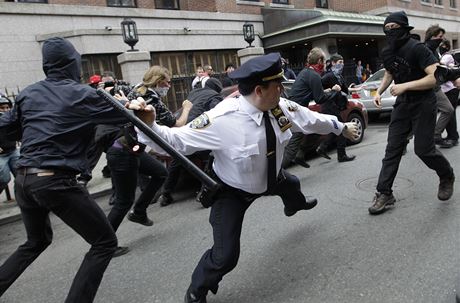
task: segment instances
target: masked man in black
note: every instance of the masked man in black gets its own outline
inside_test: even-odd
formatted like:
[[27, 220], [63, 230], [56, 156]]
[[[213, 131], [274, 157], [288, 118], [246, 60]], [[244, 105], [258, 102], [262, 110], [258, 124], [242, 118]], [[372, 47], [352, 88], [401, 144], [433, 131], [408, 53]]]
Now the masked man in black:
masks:
[[452, 167], [446, 158], [436, 149], [433, 135], [436, 122], [436, 100], [433, 88], [436, 84], [434, 74], [437, 64], [437, 60], [429, 49], [423, 44], [416, 40], [410, 38], [410, 30], [414, 28], [409, 25], [405, 12], [401, 11], [390, 14], [384, 22], [384, 30], [387, 40], [387, 46], [382, 52], [385, 70], [384, 77], [374, 99], [376, 106], [381, 107], [381, 94], [389, 87], [394, 79], [395, 84], [389, 88], [392, 95], [397, 96], [390, 122], [386, 149], [377, 185], [377, 192], [373, 200], [373, 204], [369, 209], [370, 214], [380, 214], [386, 210], [386, 206], [391, 206], [396, 202], [392, 192], [392, 186], [395, 179], [406, 142], [408, 134], [412, 131], [414, 135], [414, 147], [416, 155], [430, 168], [435, 170], [440, 179], [438, 194], [438, 200], [448, 200], [453, 194], [454, 175]]

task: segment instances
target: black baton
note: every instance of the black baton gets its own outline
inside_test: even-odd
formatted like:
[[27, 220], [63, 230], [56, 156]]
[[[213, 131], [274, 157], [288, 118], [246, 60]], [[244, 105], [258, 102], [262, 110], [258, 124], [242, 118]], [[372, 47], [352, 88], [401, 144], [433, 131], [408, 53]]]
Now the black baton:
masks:
[[120, 112], [132, 123], [149, 138], [163, 149], [182, 165], [189, 172], [196, 177], [206, 186], [212, 191], [217, 191], [219, 184], [206, 174], [187, 158], [178, 152], [166, 141], [156, 133], [132, 112], [123, 106], [120, 101], [116, 99], [103, 89], [97, 89], [97, 94], [103, 98], [109, 104]]

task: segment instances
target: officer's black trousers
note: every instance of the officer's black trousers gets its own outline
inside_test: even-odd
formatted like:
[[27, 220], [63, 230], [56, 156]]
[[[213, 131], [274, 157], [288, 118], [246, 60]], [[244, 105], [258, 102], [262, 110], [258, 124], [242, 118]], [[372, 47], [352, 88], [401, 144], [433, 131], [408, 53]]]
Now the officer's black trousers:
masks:
[[436, 122], [436, 115], [437, 111], [436, 104], [436, 99], [433, 94], [429, 94], [410, 102], [402, 97], [397, 97], [392, 113], [388, 133], [387, 145], [377, 186], [377, 191], [383, 193], [388, 194], [392, 193], [392, 186], [398, 170], [399, 165], [408, 136], [412, 129], [414, 136], [414, 149], [417, 156], [430, 168], [436, 171], [440, 178], [452, 176], [453, 170], [446, 158], [435, 148], [434, 137], [434, 130]]
[[[212, 205], [210, 215], [209, 221], [212, 226], [214, 243], [213, 247], [204, 253], [193, 273], [191, 285], [192, 292], [198, 295], [206, 295], [209, 290], [216, 294], [218, 288], [218, 284], [226, 273], [231, 271], [237, 264], [240, 252], [240, 238], [243, 220], [246, 211], [253, 201], [264, 194], [251, 194], [225, 185], [223, 190], [217, 194], [215, 203]], [[286, 178], [277, 187], [273, 194], [281, 196], [284, 206], [292, 210], [301, 210], [306, 203], [305, 197], [300, 190], [300, 182], [296, 177], [286, 172], [283, 172]]]
[[18, 172], [15, 182], [15, 193], [27, 234], [27, 241], [16, 250], [5, 262], [0, 268], [0, 297], [9, 287], [34, 260], [45, 250], [52, 240], [52, 231], [49, 218], [49, 211], [54, 213], [88, 242], [91, 246], [82, 263], [75, 277], [65, 302], [85, 303], [93, 301], [105, 271], [117, 246], [117, 239], [114, 232], [102, 211], [90, 196], [86, 188], [78, 185], [74, 176], [63, 174], [58, 174], [51, 176], [24, 175]]

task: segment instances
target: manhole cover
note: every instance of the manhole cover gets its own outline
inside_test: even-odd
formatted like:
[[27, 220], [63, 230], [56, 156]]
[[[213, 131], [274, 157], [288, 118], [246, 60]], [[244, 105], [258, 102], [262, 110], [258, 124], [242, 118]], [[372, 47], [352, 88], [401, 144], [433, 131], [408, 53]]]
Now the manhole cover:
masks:
[[[361, 180], [360, 180], [356, 183], [356, 187], [361, 190], [363, 191], [370, 192], [375, 192], [376, 190], [377, 183], [378, 179], [377, 177], [371, 177], [373, 178], [369, 178]], [[414, 184], [415, 183], [406, 178], [396, 177], [396, 178], [393, 185], [393, 190], [397, 190], [411, 188]]]

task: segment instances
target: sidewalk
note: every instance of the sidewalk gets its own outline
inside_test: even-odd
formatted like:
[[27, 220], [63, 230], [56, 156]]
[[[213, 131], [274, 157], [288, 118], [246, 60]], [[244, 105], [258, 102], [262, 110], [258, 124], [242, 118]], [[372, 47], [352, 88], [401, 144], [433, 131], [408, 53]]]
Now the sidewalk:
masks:
[[[93, 198], [97, 198], [110, 193], [111, 189], [111, 182], [110, 178], [103, 178], [102, 173], [102, 169], [106, 164], [106, 160], [104, 153], [93, 171], [93, 179], [88, 183], [87, 188], [89, 192]], [[4, 191], [0, 195], [0, 225], [6, 224], [15, 221], [20, 220], [21, 216], [19, 208], [14, 198], [13, 181], [11, 181], [9, 185], [11, 195], [13, 200], [8, 202]]]

